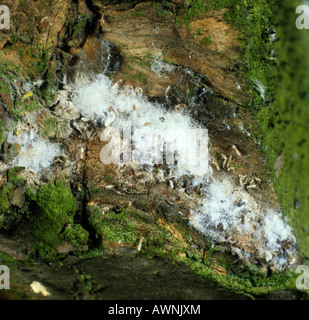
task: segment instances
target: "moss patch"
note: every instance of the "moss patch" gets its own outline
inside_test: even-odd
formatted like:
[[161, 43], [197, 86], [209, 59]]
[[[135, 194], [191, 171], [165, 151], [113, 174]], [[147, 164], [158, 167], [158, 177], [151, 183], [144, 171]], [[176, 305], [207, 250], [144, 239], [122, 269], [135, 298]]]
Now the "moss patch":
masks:
[[25, 178], [21, 177], [22, 176], [18, 175], [26, 169], [23, 167], [14, 167], [10, 169], [9, 169], [7, 173], [7, 178], [9, 183], [10, 182], [16, 185], [25, 181]]
[[94, 228], [96, 232], [104, 241], [113, 242], [119, 242], [119, 241], [127, 243], [136, 244], [140, 238], [137, 225], [138, 224], [137, 211], [124, 210], [119, 213], [111, 212], [104, 214], [102, 210], [104, 207], [101, 206], [90, 209], [89, 220], [90, 225]]
[[[309, 226], [308, 219], [309, 197], [309, 183], [308, 179], [309, 169], [309, 141], [306, 137], [309, 128], [308, 95], [309, 82], [307, 71], [309, 60], [306, 54], [309, 48], [306, 30], [298, 30], [295, 26], [295, 21], [298, 15], [294, 14], [296, 7], [300, 4], [296, 1], [274, 1], [273, 18], [279, 40], [274, 47], [278, 57], [278, 62], [273, 71], [277, 84], [274, 90], [275, 98], [274, 102], [260, 111], [259, 116], [265, 138], [265, 150], [269, 157], [269, 162], [275, 182], [275, 187], [279, 195], [283, 210], [290, 217], [290, 222], [296, 233], [301, 249], [305, 256], [309, 257]], [[275, 169], [280, 155], [284, 158], [284, 163], [280, 171]]]
[[13, 198], [15, 187], [12, 183], [7, 183], [2, 186], [2, 187], [0, 191], [0, 229], [9, 227], [8, 226], [8, 222], [11, 220], [12, 216], [10, 212], [11, 204], [11, 199]]
[[0, 211], [1, 213], [5, 213], [9, 210], [10, 206], [10, 201], [12, 198], [14, 194], [14, 185], [11, 183], [7, 183], [1, 188], [0, 195]]
[[17, 262], [14, 258], [7, 254], [3, 252], [0, 252], [0, 262], [3, 263], [17, 263]]
[[62, 183], [59, 183], [42, 186], [36, 191], [32, 189], [27, 191], [27, 196], [30, 201], [35, 202], [35, 206], [32, 208], [32, 212], [29, 217], [34, 223], [34, 236], [39, 242], [36, 247], [39, 254], [42, 258], [49, 261], [53, 261], [62, 257], [58, 255], [56, 251], [56, 246], [62, 244], [66, 241], [77, 247], [85, 245], [88, 240], [88, 232], [82, 228], [79, 224], [75, 224], [73, 219], [77, 208], [76, 205], [76, 200], [73, 196], [71, 190]]

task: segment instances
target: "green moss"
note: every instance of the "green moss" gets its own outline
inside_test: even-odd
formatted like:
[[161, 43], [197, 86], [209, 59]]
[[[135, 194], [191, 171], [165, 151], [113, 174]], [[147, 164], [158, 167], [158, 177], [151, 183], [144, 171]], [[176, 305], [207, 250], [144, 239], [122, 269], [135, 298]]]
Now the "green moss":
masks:
[[59, 121], [55, 118], [49, 117], [44, 122], [42, 130], [42, 133], [45, 138], [47, 138], [51, 136], [56, 135], [56, 133], [58, 130]]
[[47, 138], [60, 138], [62, 133], [66, 128], [67, 124], [65, 121], [60, 121], [55, 117], [50, 116], [45, 119], [45, 120], [42, 127], [42, 133], [43, 137]]
[[15, 263], [17, 262], [14, 258], [7, 254], [3, 252], [0, 252], [0, 263]]
[[81, 45], [85, 38], [85, 34], [87, 23], [91, 23], [92, 18], [94, 17], [90, 14], [80, 14], [78, 9], [78, 5], [73, 3], [71, 7], [73, 9], [70, 13], [66, 23], [66, 27], [65, 32], [63, 35], [63, 39], [60, 40], [65, 43], [66, 43], [70, 46], [78, 47]]
[[89, 234], [80, 224], [76, 224], [71, 226], [66, 227], [64, 231], [61, 235], [61, 239], [71, 242], [73, 246], [78, 247], [80, 247], [86, 244], [88, 240]]
[[59, 183], [54, 184], [50, 184], [45, 186], [40, 187], [37, 193], [37, 202], [44, 215], [55, 222], [62, 225], [70, 220], [74, 214], [76, 210], [76, 201], [70, 189], [63, 184], [65, 183]]
[[18, 184], [20, 182], [25, 181], [25, 178], [24, 178], [20, 176], [19, 177], [19, 173], [24, 170], [24, 167], [14, 167], [10, 169], [9, 169], [7, 174], [8, 180], [8, 181], [13, 183], [14, 184]]
[[133, 216], [131, 215], [129, 210], [124, 210], [119, 213], [110, 212], [110, 213], [103, 214], [100, 207], [92, 210], [91, 214], [89, 216], [89, 223], [102, 238], [110, 242], [116, 242], [120, 241], [130, 243], [136, 243], [139, 239], [138, 235], [136, 231], [136, 225], [132, 222]]
[[11, 62], [5, 61], [0, 61], [0, 74], [8, 80], [13, 80], [17, 79], [20, 75], [21, 71], [21, 68], [20, 67], [10, 63]]
[[[271, 104], [262, 107], [257, 116], [263, 136], [263, 145], [269, 164], [283, 211], [289, 218], [289, 223], [293, 227], [302, 252], [305, 256], [309, 256], [309, 222], [308, 218], [309, 196], [309, 182], [307, 178], [309, 174], [309, 141], [306, 137], [309, 127], [309, 115], [307, 106], [309, 102], [308, 90], [309, 86], [309, 81], [306, 70], [309, 66], [309, 60], [306, 54], [309, 48], [305, 30], [298, 30], [295, 26], [296, 15], [290, 15], [300, 3], [296, 1], [273, 1], [273, 20], [279, 41], [275, 43], [274, 48], [277, 54], [277, 63], [271, 70], [272, 79], [269, 83], [274, 99]], [[276, 173], [274, 167], [280, 154], [284, 156], [284, 164], [281, 170]]]
[[175, 16], [175, 21], [177, 25], [184, 24], [190, 29], [190, 23], [195, 19], [207, 13], [208, 11], [213, 9], [218, 10], [222, 9], [222, 8], [227, 6], [233, 1], [223, 0], [210, 0], [206, 1], [202, 0], [194, 0], [189, 3], [185, 2], [185, 6], [184, 10], [180, 10], [180, 15]]
[[37, 202], [37, 192], [38, 188], [36, 187], [31, 187], [27, 189], [25, 195], [26, 193], [26, 196], [28, 200], [33, 202]]
[[[12, 64], [8, 62], [4, 62], [0, 60], [0, 92], [1, 92], [10, 97], [11, 97], [11, 90], [10, 81], [18, 80], [21, 76], [21, 71], [19, 67]], [[3, 124], [0, 120], [1, 124], [0, 131], [0, 139], [4, 139], [3, 132], [1, 131], [1, 127], [3, 131]], [[12, 98], [12, 103], [14, 102]]]
[[200, 42], [201, 45], [206, 46], [210, 45], [213, 41], [209, 36], [207, 36], [203, 38]]
[[[57, 91], [57, 87], [56, 70], [56, 63], [50, 63], [49, 67], [47, 71], [44, 76], [45, 84], [41, 89], [40, 87], [40, 94], [41, 96], [44, 100], [47, 105], [51, 103], [52, 102]], [[65, 56], [69, 54], [63, 53], [64, 57]]]
[[88, 259], [93, 258], [98, 256], [102, 256], [104, 253], [103, 247], [98, 247], [100, 248], [94, 248], [90, 249], [87, 251], [82, 251], [84, 252], [78, 251], [74, 252], [74, 255], [77, 256], [82, 259]]
[[[91, 275], [79, 270], [75, 267], [75, 271], [77, 280], [74, 284], [78, 292], [84, 296], [87, 295], [87, 296], [95, 294], [98, 291], [102, 289], [101, 285], [96, 284]], [[74, 298], [78, 299], [78, 296]]]
[[32, 96], [27, 99], [23, 99], [23, 97], [18, 97], [15, 99], [14, 108], [14, 112], [17, 118], [25, 111], [32, 112], [30, 111], [40, 110], [42, 107], [42, 105], [39, 98], [36, 94], [32, 93]]
[[74, 22], [72, 33], [72, 37], [74, 38], [83, 37], [87, 21], [87, 17], [79, 16], [75, 23]]
[[3, 94], [9, 95], [10, 93], [10, 88], [8, 83], [6, 79], [1, 79], [0, 84], [0, 92], [5, 93]]
[[62, 256], [57, 254], [55, 247], [67, 241], [78, 247], [86, 244], [88, 240], [88, 232], [79, 225], [74, 223], [74, 215], [76, 211], [76, 201], [69, 187], [67, 187], [62, 183], [51, 184], [42, 186], [36, 191], [35, 189], [28, 189], [26, 193], [29, 200], [35, 202], [36, 206], [32, 211], [29, 218], [34, 222], [34, 228], [33, 233], [35, 237], [39, 242], [36, 248], [39, 254], [43, 259], [54, 260]]
[[27, 72], [35, 78], [43, 74], [47, 69], [48, 65], [51, 55], [52, 48], [47, 48], [47, 49], [37, 42], [32, 42], [32, 44], [30, 45], [18, 47], [17, 48], [20, 57], [29, 57], [25, 62], [25, 67], [27, 70]]
[[10, 218], [10, 214], [9, 211], [11, 206], [10, 202], [13, 197], [14, 193], [15, 186], [11, 183], [7, 183], [5, 184], [4, 184], [0, 191], [0, 229], [5, 228], [7, 223], [6, 223], [8, 218]]
[[2, 229], [5, 225], [5, 215], [4, 214], [0, 214], [0, 229]]
[[38, 242], [33, 248], [34, 251], [37, 252], [38, 256], [45, 261], [50, 262], [59, 261], [60, 259], [65, 257], [65, 255], [64, 254], [60, 254], [55, 250], [54, 246], [49, 244], [42, 241], [43, 242]]
[[160, 2], [155, 2], [153, 5], [154, 11], [155, 9], [155, 14], [159, 16], [160, 17], [167, 17], [173, 13], [173, 8], [172, 4], [167, 1], [164, 0]]
[[10, 206], [10, 201], [12, 198], [14, 194], [14, 185], [11, 183], [7, 183], [1, 188], [0, 193], [0, 211], [1, 213], [5, 213], [9, 210]]

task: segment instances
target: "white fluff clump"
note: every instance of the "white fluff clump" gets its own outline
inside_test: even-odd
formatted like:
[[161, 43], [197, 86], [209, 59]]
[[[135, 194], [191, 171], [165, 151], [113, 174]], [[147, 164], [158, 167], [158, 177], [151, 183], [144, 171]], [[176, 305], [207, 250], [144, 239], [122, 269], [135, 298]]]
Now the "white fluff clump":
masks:
[[257, 210], [257, 206], [256, 202], [250, 199], [250, 195], [239, 191], [237, 192], [230, 181], [226, 179], [221, 181], [211, 182], [206, 189], [206, 194], [202, 206], [197, 208], [197, 212], [191, 222], [193, 226], [204, 233], [209, 235], [213, 239], [219, 241], [228, 241], [231, 235], [230, 230], [241, 231], [245, 234], [249, 232], [251, 227], [252, 217], [251, 212]]
[[[278, 269], [287, 267], [294, 262], [294, 258], [296, 254], [296, 240], [291, 228], [283, 219], [280, 213], [269, 209], [261, 208], [252, 196], [243, 189], [235, 186], [226, 177], [220, 181], [212, 182], [206, 187], [206, 195], [203, 202], [191, 219], [191, 225], [202, 233], [207, 235], [216, 242], [230, 244], [238, 255], [245, 259], [251, 257], [253, 262], [256, 258]], [[289, 245], [284, 248], [284, 243]]]
[[57, 145], [52, 143], [48, 140], [42, 138], [38, 136], [39, 135], [32, 130], [25, 130], [20, 135], [16, 136], [11, 133], [8, 136], [8, 142], [12, 143], [12, 144], [16, 143], [20, 146], [20, 150], [18, 156], [12, 160], [11, 166], [19, 166], [34, 170], [34, 171], [39, 172], [43, 169], [48, 168], [52, 163], [55, 158], [60, 155], [60, 147]]
[[[287, 265], [287, 259], [289, 255], [295, 250], [296, 239], [292, 232], [292, 228], [282, 219], [282, 216], [272, 210], [269, 210], [264, 217], [264, 224], [261, 229], [264, 239], [265, 245], [268, 250], [266, 254], [266, 260], [272, 262], [280, 267], [284, 267], [284, 265]], [[284, 242], [288, 244], [288, 249], [284, 250], [283, 246]], [[280, 251], [280, 254], [275, 254]]]
[[192, 128], [198, 129], [197, 125], [193, 123], [189, 115], [177, 110], [169, 111], [165, 110], [161, 105], [146, 101], [142, 95], [127, 87], [120, 89], [104, 76], [98, 76], [96, 80], [86, 85], [81, 85], [76, 91], [73, 96], [73, 101], [80, 110], [81, 114], [94, 120], [101, 121], [106, 126], [110, 125], [121, 132], [125, 123], [130, 123], [132, 135], [132, 144], [139, 155], [139, 163], [146, 164], [159, 163], [155, 161], [160, 157], [160, 151], [163, 146], [162, 141], [173, 146], [175, 155], [178, 160], [184, 156], [184, 161], [175, 166], [174, 175], [181, 176], [186, 173], [193, 174], [202, 168], [201, 175], [206, 174], [208, 167], [208, 159], [201, 159], [197, 146], [196, 158], [193, 152], [189, 149], [192, 145], [188, 134]]

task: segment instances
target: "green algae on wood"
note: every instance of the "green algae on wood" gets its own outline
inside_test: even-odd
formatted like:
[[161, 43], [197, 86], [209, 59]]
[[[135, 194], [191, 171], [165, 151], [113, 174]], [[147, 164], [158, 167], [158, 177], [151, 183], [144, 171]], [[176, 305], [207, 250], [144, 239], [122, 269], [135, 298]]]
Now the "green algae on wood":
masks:
[[257, 114], [263, 139], [263, 147], [266, 154], [276, 190], [278, 194], [282, 209], [289, 219], [289, 223], [294, 229], [300, 248], [301, 254], [305, 257], [309, 257], [309, 224], [308, 219], [309, 197], [309, 182], [308, 178], [309, 170], [309, 141], [306, 136], [309, 129], [309, 115], [308, 108], [309, 98], [307, 93], [309, 86], [307, 71], [309, 64], [309, 60], [306, 54], [308, 50], [308, 34], [303, 30], [298, 30], [295, 25], [297, 14], [292, 14], [298, 5], [298, 1], [273, 1], [273, 22], [279, 41], [274, 43], [273, 48], [276, 54], [276, 62], [272, 69], [272, 80], [269, 84], [274, 100], [267, 106], [262, 106]]
[[9, 210], [10, 206], [10, 201], [12, 198], [14, 194], [14, 185], [11, 183], [7, 183], [1, 188], [0, 193], [0, 211], [1, 213], [5, 213]]
[[96, 232], [103, 240], [111, 242], [117, 242], [119, 241], [136, 244], [139, 239], [137, 231], [136, 222], [130, 210], [123, 210], [119, 213], [111, 212], [104, 214], [101, 207], [97, 207], [95, 208], [88, 209], [89, 213], [89, 222]]
[[11, 202], [12, 198], [13, 198], [15, 187], [12, 183], [5, 183], [0, 190], [0, 230], [7, 227], [7, 222], [8, 218], [10, 221], [11, 212], [10, 214]]
[[78, 224], [74, 224], [74, 216], [77, 210], [76, 201], [69, 187], [66, 187], [64, 183], [58, 182], [55, 184], [51, 183], [47, 185], [39, 187], [37, 191], [31, 189], [27, 191], [28, 199], [37, 205], [31, 207], [32, 211], [29, 217], [34, 223], [34, 228], [33, 232], [34, 236], [39, 242], [36, 247], [38, 252], [41, 257], [47, 260], [55, 260], [64, 255], [58, 255], [56, 248], [57, 246], [62, 244], [66, 241], [70, 242], [73, 246], [80, 247], [86, 244], [88, 240], [88, 232]]
[[17, 166], [17, 167], [10, 168], [7, 172], [7, 176], [8, 182], [10, 182], [16, 185], [21, 183], [25, 183], [25, 178], [20, 176], [20, 173], [24, 172], [26, 168]]

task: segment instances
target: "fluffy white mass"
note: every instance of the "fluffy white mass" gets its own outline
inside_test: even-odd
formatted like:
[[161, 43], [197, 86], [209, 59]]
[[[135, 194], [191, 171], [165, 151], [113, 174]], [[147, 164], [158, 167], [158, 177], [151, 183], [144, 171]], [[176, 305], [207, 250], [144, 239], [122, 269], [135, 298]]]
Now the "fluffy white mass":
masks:
[[[258, 257], [278, 268], [282, 268], [287, 267], [289, 263], [293, 264], [293, 259], [288, 260], [289, 256], [295, 255], [295, 246], [296, 240], [289, 225], [284, 221], [280, 212], [265, 208], [261, 208], [252, 196], [246, 192], [243, 188], [237, 187], [226, 178], [222, 180], [210, 183], [206, 189], [206, 194], [202, 206], [198, 207], [191, 221], [191, 225], [201, 232], [208, 235], [214, 240], [221, 243], [230, 243], [241, 249], [236, 251], [239, 255], [242, 249], [242, 255], [252, 251]], [[291, 245], [284, 249], [284, 243]]]
[[32, 130], [25, 130], [17, 136], [12, 133], [8, 134], [8, 141], [13, 144], [17, 144], [20, 149], [18, 155], [12, 161], [11, 166], [19, 166], [34, 170], [34, 171], [39, 172], [43, 169], [49, 167], [52, 163], [55, 158], [60, 155], [61, 151], [59, 146], [47, 140], [40, 137]]
[[[178, 163], [175, 167], [174, 174], [180, 177], [185, 173], [194, 174], [198, 173], [202, 175], [206, 174], [208, 170], [208, 156], [207, 152], [201, 153], [201, 146], [206, 152], [207, 144], [207, 140], [202, 147], [201, 144], [206, 140], [200, 139], [204, 133], [199, 128], [197, 124], [193, 123], [189, 115], [178, 110], [167, 111], [163, 106], [145, 100], [141, 93], [136, 93], [132, 88], [125, 87], [120, 91], [117, 85], [113, 86], [111, 81], [104, 76], [100, 76], [90, 83], [79, 87], [73, 96], [73, 101], [84, 117], [90, 117], [91, 119], [103, 122], [105, 126], [111, 126], [122, 132], [127, 123], [129, 123], [131, 132], [130, 138], [134, 147], [135, 153], [139, 155], [139, 159], [134, 158], [141, 164], [157, 164], [162, 154], [163, 147], [169, 150], [169, 154], [173, 153]], [[172, 164], [176, 163], [174, 159], [167, 164]], [[195, 135], [197, 143], [192, 143]]]

